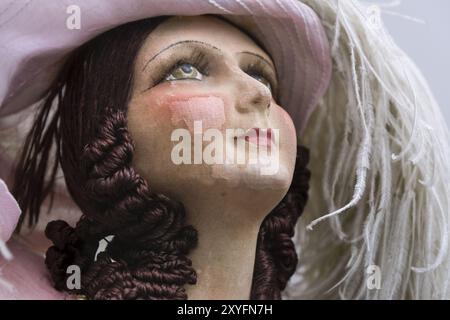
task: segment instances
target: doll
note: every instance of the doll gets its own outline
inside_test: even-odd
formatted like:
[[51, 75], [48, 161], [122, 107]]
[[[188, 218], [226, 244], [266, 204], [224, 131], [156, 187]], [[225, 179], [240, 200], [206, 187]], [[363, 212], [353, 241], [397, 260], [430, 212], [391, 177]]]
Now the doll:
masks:
[[[103, 33], [64, 55], [44, 96], [19, 159], [11, 189], [22, 210], [16, 242], [24, 238], [22, 229], [43, 221], [42, 208], [45, 199], [51, 209], [53, 187], [56, 201], [65, 196], [65, 187], [56, 184], [58, 174], [64, 177], [70, 197], [75, 203], [82, 213], [77, 216], [69, 215], [46, 225], [46, 235], [53, 242], [44, 259], [55, 289], [82, 295], [90, 299], [161, 299], [232, 298], [269, 299], [292, 298], [416, 299], [448, 297], [448, 213], [449, 199], [448, 130], [422, 76], [407, 57], [393, 43], [381, 25], [374, 25], [368, 11], [356, 1], [308, 1], [209, 1], [198, 5], [198, 11], [222, 16], [173, 17], [138, 15]], [[168, 159], [172, 146], [167, 134], [181, 126], [188, 128], [198, 119], [212, 127], [248, 127], [250, 122], [261, 128], [280, 129], [279, 170], [275, 176], [261, 176], [248, 166], [174, 166]], [[30, 94], [12, 95], [3, 105], [3, 116], [38, 92], [36, 88]], [[69, 289], [67, 267], [76, 265], [81, 269], [81, 288]], [[367, 284], [373, 270], [381, 272], [381, 282], [374, 288]], [[252, 13], [253, 18], [238, 20], [237, 12]], [[185, 50], [161, 51], [175, 49], [175, 42], [185, 42]], [[19, 244], [7, 242], [14, 255]], [[54, 291], [46, 298], [62, 298]], [[235, 52], [245, 52], [244, 57], [235, 58]], [[223, 41], [210, 36], [221, 33]], [[311, 154], [310, 171], [306, 168]], [[19, 263], [17, 256], [10, 264]]]
[[[51, 221], [46, 227], [45, 234], [54, 244], [46, 252], [45, 262], [55, 289], [91, 299], [171, 299], [202, 298], [279, 299], [298, 262], [292, 239], [295, 224], [306, 203], [309, 173], [306, 167], [309, 152], [303, 148], [297, 149], [296, 133], [291, 118], [278, 104], [277, 70], [270, 56], [257, 41], [224, 18], [203, 15], [194, 17], [158, 17], [127, 23], [101, 34], [73, 51], [65, 60], [37, 112], [17, 165], [12, 192], [23, 211], [17, 228], [19, 233], [25, 221], [31, 228], [40, 218], [41, 205], [55, 183], [57, 170], [60, 164], [69, 195], [83, 213], [73, 228], [64, 220]], [[244, 132], [222, 142], [240, 156], [239, 144], [255, 145], [260, 149], [267, 144], [279, 157], [275, 173], [262, 175], [257, 164], [187, 164], [180, 166], [171, 159], [174, 147], [170, 138], [180, 128], [192, 130], [196, 120], [220, 132], [233, 128], [243, 128]], [[75, 267], [81, 271], [81, 285], [77, 288], [68, 287], [69, 271]], [[311, 79], [321, 76], [327, 82], [330, 65], [325, 58]], [[313, 90], [323, 90], [327, 87], [323, 84]], [[310, 99], [314, 91], [302, 99]], [[213, 35], [221, 33], [219, 40]]]
[[[189, 297], [261, 299], [279, 297], [296, 266], [296, 256], [292, 241], [295, 223], [306, 201], [308, 171], [304, 168], [308, 153], [300, 149], [295, 180], [288, 195], [281, 201], [289, 186], [294, 166], [296, 139], [293, 125], [273, 98], [265, 82], [272, 81], [271, 87], [276, 88], [275, 71], [268, 70], [259, 57], [266, 54], [241, 33], [216, 18], [195, 17], [191, 18], [175, 17], [166, 21], [141, 21], [118, 27], [81, 47], [62, 70], [54, 91], [59, 96], [65, 84], [65, 91], [49, 126], [55, 125], [56, 155], [61, 165], [69, 192], [84, 214], [73, 228], [61, 220], [49, 223], [45, 232], [54, 245], [47, 250], [45, 261], [57, 289], [66, 289], [69, 265], [79, 266], [81, 270], [81, 289], [73, 292], [85, 295], [90, 299], [187, 299], [186, 286], [196, 284]], [[221, 128], [216, 120], [218, 109], [224, 110], [221, 121], [226, 128], [255, 126], [286, 127], [279, 135], [285, 138], [280, 143], [280, 173], [264, 177], [248, 168], [222, 164], [174, 165], [170, 157], [173, 146], [169, 139], [172, 130], [193, 125], [193, 119], [203, 120], [204, 125]], [[27, 178], [40, 176], [39, 169], [33, 173], [26, 172], [28, 168], [38, 168], [42, 165], [34, 153], [19, 163], [16, 180], [24, 182], [12, 190], [24, 210], [27, 203], [21, 190], [33, 190], [33, 199], [44, 198]], [[112, 235], [106, 250], [97, 255], [100, 240]], [[43, 125], [38, 118], [32, 129], [32, 138], [40, 137], [36, 130]], [[213, 39], [211, 29], [221, 34], [220, 42]], [[50, 96], [45, 102], [49, 107], [56, 96]], [[37, 147], [32, 144], [25, 147], [27, 153]], [[239, 61], [234, 56], [237, 52], [245, 52]], [[205, 278], [197, 281], [196, 269]], [[229, 47], [221, 45], [222, 41], [234, 45]], [[30, 218], [37, 219], [37, 215], [30, 211]], [[38, 117], [49, 111], [44, 107]]]

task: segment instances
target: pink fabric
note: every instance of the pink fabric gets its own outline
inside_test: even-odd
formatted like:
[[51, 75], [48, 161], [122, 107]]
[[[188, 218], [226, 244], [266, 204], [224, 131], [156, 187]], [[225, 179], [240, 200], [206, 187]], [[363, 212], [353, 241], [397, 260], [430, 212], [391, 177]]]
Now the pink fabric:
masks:
[[66, 299], [70, 298], [67, 294], [56, 291], [52, 286], [44, 261], [44, 257], [31, 252], [29, 249], [19, 244], [14, 240], [9, 240], [17, 224], [21, 212], [17, 203], [9, 191], [4, 181], [0, 179], [0, 241], [4, 242], [8, 241], [8, 248], [14, 258], [8, 262], [0, 253], [0, 300], [7, 299], [46, 299], [44, 300]]
[[33, 253], [26, 248], [14, 241], [10, 241], [9, 246], [14, 256], [13, 260], [9, 262], [5, 262], [0, 259], [0, 300], [51, 300], [72, 299], [67, 293], [60, 292], [53, 288], [49, 275], [46, 269], [43, 257]]
[[0, 179], [0, 234], [0, 241], [4, 242], [8, 241], [12, 234], [17, 224], [21, 211], [16, 201], [10, 193], [4, 181]]

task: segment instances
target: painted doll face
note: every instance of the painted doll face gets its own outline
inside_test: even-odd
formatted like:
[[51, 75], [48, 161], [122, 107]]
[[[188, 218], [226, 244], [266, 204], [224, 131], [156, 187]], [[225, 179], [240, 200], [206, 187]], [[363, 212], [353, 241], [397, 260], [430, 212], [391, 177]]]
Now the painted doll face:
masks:
[[296, 150], [296, 136], [294, 126], [291, 119], [275, 100], [278, 88], [276, 70], [270, 56], [243, 32], [223, 20], [210, 16], [190, 17], [173, 17], [160, 24], [146, 39], [136, 59], [133, 90], [128, 110], [128, 127], [135, 144], [134, 167], [149, 183], [153, 191], [167, 194], [181, 201], [190, 195], [231, 194], [247, 202], [256, 201], [275, 206], [289, 188], [294, 170]]

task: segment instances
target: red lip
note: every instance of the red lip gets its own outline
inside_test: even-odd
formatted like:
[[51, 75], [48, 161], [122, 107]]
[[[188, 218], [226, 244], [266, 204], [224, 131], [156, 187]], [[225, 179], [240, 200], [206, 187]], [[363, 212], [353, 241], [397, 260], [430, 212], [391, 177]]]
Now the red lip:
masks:
[[244, 134], [245, 140], [246, 141], [255, 144], [259, 146], [266, 146], [270, 148], [273, 142], [273, 138], [272, 129], [270, 128], [266, 129], [256, 128], [251, 128]]

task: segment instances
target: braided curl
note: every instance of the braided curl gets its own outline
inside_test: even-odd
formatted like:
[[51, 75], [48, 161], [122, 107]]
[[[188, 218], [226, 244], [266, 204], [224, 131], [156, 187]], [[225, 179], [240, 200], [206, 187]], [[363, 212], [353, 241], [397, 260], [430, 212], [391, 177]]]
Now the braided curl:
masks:
[[281, 299], [281, 291], [285, 289], [287, 283], [297, 267], [298, 259], [292, 239], [297, 221], [303, 211], [308, 199], [309, 182], [311, 174], [307, 166], [309, 159], [309, 151], [306, 147], [299, 146], [297, 150], [297, 156], [293, 180], [291, 185], [287, 193], [283, 199], [264, 220], [261, 226], [258, 237], [255, 264], [251, 294], [251, 299]]
[[[151, 193], [145, 180], [137, 174], [131, 166], [134, 147], [126, 127], [126, 116], [122, 111], [111, 111], [105, 121], [100, 125], [98, 136], [85, 147], [81, 160], [83, 169], [81, 173], [87, 176], [84, 194], [90, 205], [74, 229], [63, 221], [53, 221], [46, 227], [46, 236], [55, 243], [47, 252], [46, 263], [57, 289], [67, 290], [66, 282], [68, 275], [65, 271], [69, 265], [78, 265], [82, 272], [82, 284], [78, 294], [83, 294], [92, 299], [187, 299], [184, 284], [196, 284], [196, 274], [189, 259], [185, 256], [197, 243], [197, 231], [191, 226], [185, 226], [185, 208], [179, 203], [169, 199], [163, 195]], [[100, 253], [94, 262], [98, 241], [109, 235], [115, 236], [104, 252]]]
[[[81, 288], [70, 292], [84, 295], [91, 299], [187, 299], [185, 284], [196, 284], [196, 274], [187, 256], [197, 243], [197, 232], [193, 227], [185, 224], [185, 211], [183, 205], [160, 194], [152, 193], [147, 183], [131, 166], [134, 147], [126, 125], [126, 112], [130, 97], [136, 56], [144, 40], [167, 17], [159, 17], [131, 22], [112, 29], [85, 43], [69, 57], [48, 92], [25, 143], [16, 171], [13, 193], [24, 212], [19, 223], [19, 229], [26, 215], [30, 227], [38, 221], [41, 205], [54, 185], [57, 167], [61, 164], [68, 192], [84, 214], [74, 228], [63, 221], [53, 221], [46, 227], [46, 236], [54, 243], [47, 251], [45, 262], [57, 289], [67, 291], [67, 266], [76, 265], [81, 269]], [[263, 221], [258, 237], [251, 295], [251, 299], [280, 299], [282, 291], [296, 268], [297, 257], [292, 239], [295, 225], [306, 203], [310, 173], [306, 167], [309, 159], [308, 150], [299, 146], [293, 181], [288, 192], [281, 202]], [[100, 240], [115, 235], [103, 252], [97, 254]], [[44, 179], [49, 159], [55, 159], [49, 180]], [[56, 99], [56, 113], [49, 112]]]
[[[92, 204], [91, 208], [80, 220], [74, 229], [63, 221], [54, 221], [48, 224], [45, 235], [55, 244], [47, 250], [46, 263], [57, 289], [67, 291], [67, 266], [75, 264], [82, 269], [82, 287], [76, 292], [92, 299], [188, 299], [183, 285], [196, 283], [196, 274], [189, 259], [185, 256], [197, 243], [197, 231], [191, 226], [184, 226], [185, 212], [181, 204], [162, 195], [151, 193], [145, 181], [131, 167], [133, 145], [126, 129], [126, 118], [122, 112], [111, 113], [101, 127], [98, 137], [84, 148], [82, 159], [88, 178], [86, 185], [86, 195]], [[307, 202], [310, 174], [307, 165], [310, 153], [303, 147], [299, 147], [293, 181], [287, 194], [275, 209], [263, 220], [258, 239], [251, 299], [280, 299], [282, 291], [295, 270], [298, 262], [293, 240], [295, 225]], [[116, 235], [104, 252], [100, 253], [94, 262], [98, 241], [110, 234]]]

